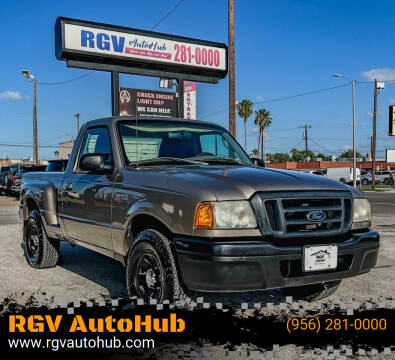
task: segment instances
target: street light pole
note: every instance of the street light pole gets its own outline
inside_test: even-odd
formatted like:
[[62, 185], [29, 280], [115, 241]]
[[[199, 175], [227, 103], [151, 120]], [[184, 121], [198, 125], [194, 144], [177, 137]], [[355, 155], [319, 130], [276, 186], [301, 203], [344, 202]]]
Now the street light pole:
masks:
[[36, 102], [37, 104], [36, 97], [36, 84], [37, 86], [36, 78], [31, 74], [29, 70], [22, 70], [22, 75], [28, 80], [32, 81], [33, 85], [33, 162], [34, 164], [38, 164], [38, 151], [37, 130], [37, 112], [36, 107], [37, 109]]
[[352, 87], [352, 118], [353, 138], [353, 186], [355, 189], [357, 184], [356, 179], [356, 129], [355, 108], [355, 81], [350, 79], [346, 76], [338, 74], [333, 74], [334, 77], [340, 77], [344, 78], [348, 80]]

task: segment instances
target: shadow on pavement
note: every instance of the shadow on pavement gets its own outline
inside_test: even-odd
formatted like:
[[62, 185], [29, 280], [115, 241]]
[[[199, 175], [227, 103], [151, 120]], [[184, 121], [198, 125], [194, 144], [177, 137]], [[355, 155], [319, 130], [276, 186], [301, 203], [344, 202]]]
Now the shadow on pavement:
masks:
[[72, 247], [69, 243], [61, 242], [60, 261], [58, 266], [75, 273], [107, 289], [109, 294], [102, 294], [103, 296], [112, 298], [127, 297], [127, 294], [125, 278], [125, 270], [121, 263], [115, 260], [85, 248], [78, 246]]

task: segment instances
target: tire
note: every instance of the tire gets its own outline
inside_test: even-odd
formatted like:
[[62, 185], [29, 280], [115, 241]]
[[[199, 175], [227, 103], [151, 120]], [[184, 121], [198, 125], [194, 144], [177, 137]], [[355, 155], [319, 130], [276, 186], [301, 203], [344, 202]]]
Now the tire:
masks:
[[363, 185], [369, 185], [370, 182], [366, 179], [363, 179], [362, 182]]
[[128, 293], [129, 297], [135, 297], [140, 298], [147, 302], [154, 300], [161, 304], [164, 300], [169, 300], [170, 303], [176, 302], [182, 306], [186, 303], [187, 297], [179, 283], [175, 260], [170, 247], [170, 241], [163, 235], [157, 231], [149, 229], [140, 233], [135, 240], [135, 244], [128, 254], [126, 272], [126, 280]]
[[290, 287], [282, 289], [284, 296], [292, 296], [294, 300], [314, 301], [321, 300], [326, 298], [334, 294], [341, 284], [341, 280], [336, 280], [323, 283], [294, 287]]
[[44, 229], [39, 212], [34, 210], [29, 213], [29, 218], [25, 221], [23, 234], [24, 238], [24, 251], [26, 259], [29, 265], [35, 268], [41, 269], [54, 267], [58, 264], [59, 255], [60, 241], [56, 239], [48, 238]]

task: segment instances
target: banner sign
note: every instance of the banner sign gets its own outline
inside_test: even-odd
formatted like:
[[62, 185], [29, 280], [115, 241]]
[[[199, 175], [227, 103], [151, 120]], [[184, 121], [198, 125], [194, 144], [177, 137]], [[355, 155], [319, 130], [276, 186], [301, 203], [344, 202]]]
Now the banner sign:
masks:
[[185, 119], [196, 120], [196, 83], [194, 82], [188, 81], [184, 81], [184, 117]]
[[395, 136], [395, 106], [389, 106], [389, 136]]
[[216, 78], [224, 78], [227, 73], [227, 46], [224, 44], [154, 32], [98, 23], [59, 17], [56, 22], [55, 29], [55, 52], [58, 60], [75, 60], [109, 64], [116, 64], [131, 67], [138, 67], [153, 70], [161, 70], [170, 72], [208, 76]]
[[120, 96], [119, 100], [120, 106], [120, 116], [129, 116], [133, 115], [144, 116], [177, 117], [178, 112], [177, 109], [177, 101], [176, 94], [171, 92], [158, 91], [144, 90], [140, 89], [120, 88]]

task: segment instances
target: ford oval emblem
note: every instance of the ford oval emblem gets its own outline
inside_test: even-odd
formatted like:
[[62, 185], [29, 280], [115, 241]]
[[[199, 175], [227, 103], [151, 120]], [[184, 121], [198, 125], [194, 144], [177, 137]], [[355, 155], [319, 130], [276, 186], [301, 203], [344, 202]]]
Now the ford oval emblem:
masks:
[[309, 212], [306, 216], [308, 220], [315, 222], [319, 222], [325, 220], [327, 216], [326, 215], [323, 211], [311, 211], [313, 212]]

